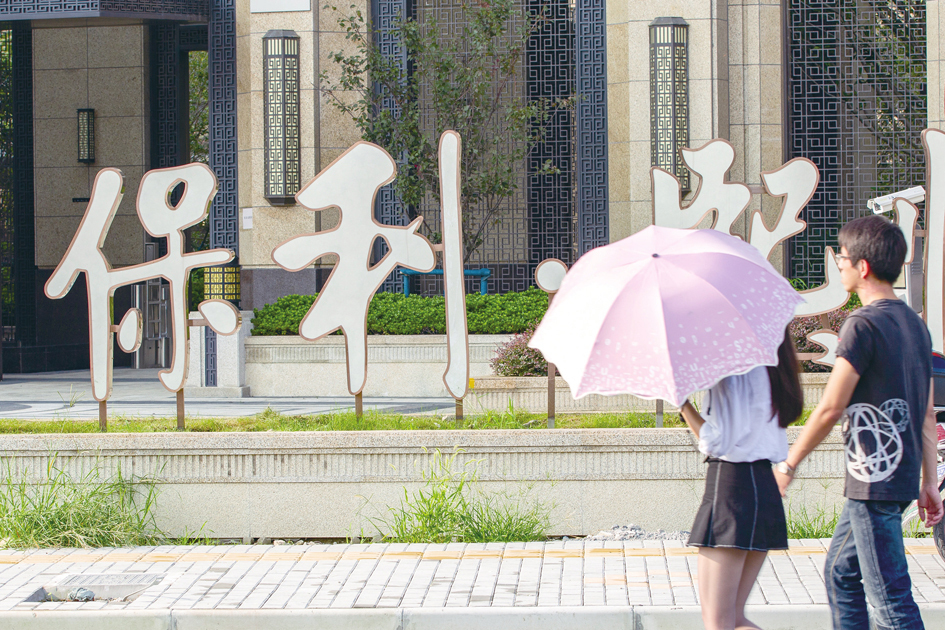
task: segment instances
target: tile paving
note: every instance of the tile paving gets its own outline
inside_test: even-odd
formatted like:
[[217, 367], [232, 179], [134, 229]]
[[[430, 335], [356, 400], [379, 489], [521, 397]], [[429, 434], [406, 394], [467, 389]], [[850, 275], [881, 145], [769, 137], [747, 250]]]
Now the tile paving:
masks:
[[[574, 540], [539, 543], [477, 544], [421, 544], [172, 546], [113, 549], [0, 550], [0, 611], [89, 610], [167, 610], [208, 609], [275, 610], [390, 608], [692, 606], [699, 604], [696, 550], [678, 541], [643, 541], [609, 542]], [[790, 550], [770, 553], [748, 604], [793, 605], [827, 604], [822, 571], [828, 540], [791, 541]], [[36, 590], [71, 574], [157, 573], [163, 577], [130, 602], [25, 602]], [[930, 539], [907, 539], [908, 562], [917, 603], [945, 603], [945, 564]]]

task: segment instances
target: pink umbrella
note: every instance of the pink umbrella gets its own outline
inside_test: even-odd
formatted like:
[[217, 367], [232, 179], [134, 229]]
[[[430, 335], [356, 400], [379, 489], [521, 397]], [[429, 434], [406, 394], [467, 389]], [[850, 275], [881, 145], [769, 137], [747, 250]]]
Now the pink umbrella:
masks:
[[677, 406], [695, 392], [711, 386], [726, 376], [744, 373], [759, 365], [776, 365], [778, 348], [797, 305], [805, 301], [752, 245], [716, 230], [683, 230], [651, 226], [628, 238], [588, 252], [570, 269], [544, 318], [529, 344], [556, 365], [577, 399], [591, 393], [610, 395], [625, 393], [667, 400]]

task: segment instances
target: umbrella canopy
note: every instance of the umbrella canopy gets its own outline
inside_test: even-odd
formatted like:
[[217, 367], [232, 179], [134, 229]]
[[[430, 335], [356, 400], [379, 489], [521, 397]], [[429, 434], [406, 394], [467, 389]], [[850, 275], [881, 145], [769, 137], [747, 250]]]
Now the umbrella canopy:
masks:
[[629, 393], [645, 398], [662, 398], [678, 406], [694, 392], [711, 386], [726, 376], [744, 373], [759, 365], [777, 365], [777, 351], [797, 305], [805, 301], [751, 244], [716, 230], [683, 230], [651, 226], [626, 239], [589, 251], [570, 269], [544, 318], [529, 344], [556, 365], [577, 399], [592, 392], [608, 395]]

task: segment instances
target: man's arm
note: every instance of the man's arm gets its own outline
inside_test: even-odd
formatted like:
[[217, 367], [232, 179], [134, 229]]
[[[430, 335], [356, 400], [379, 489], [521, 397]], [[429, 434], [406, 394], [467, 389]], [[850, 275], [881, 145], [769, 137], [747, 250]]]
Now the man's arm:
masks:
[[931, 527], [939, 522], [943, 515], [943, 507], [941, 495], [938, 489], [937, 466], [937, 444], [936, 421], [934, 407], [934, 378], [930, 387], [928, 404], [923, 425], [922, 442], [922, 482], [918, 504], [920, 518], [925, 522], [926, 527]]
[[[835, 365], [826, 385], [822, 399], [811, 415], [797, 439], [791, 448], [785, 462], [794, 470], [827, 436], [841, 417], [849, 403], [860, 376], [846, 358], [838, 357]], [[782, 496], [793, 477], [776, 472], [775, 474]]]

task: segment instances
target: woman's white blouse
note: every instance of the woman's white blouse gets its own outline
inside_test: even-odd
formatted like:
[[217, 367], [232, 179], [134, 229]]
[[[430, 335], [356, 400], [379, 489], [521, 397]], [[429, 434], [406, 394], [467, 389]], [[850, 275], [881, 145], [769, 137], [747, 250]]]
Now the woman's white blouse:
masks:
[[699, 450], [704, 454], [731, 462], [748, 462], [765, 459], [775, 462], [783, 461], [788, 453], [786, 431], [779, 425], [777, 415], [772, 415], [772, 405], [769, 379], [765, 366], [760, 366], [743, 375], [727, 377], [711, 388], [703, 400], [702, 416], [705, 422], [700, 431]]

